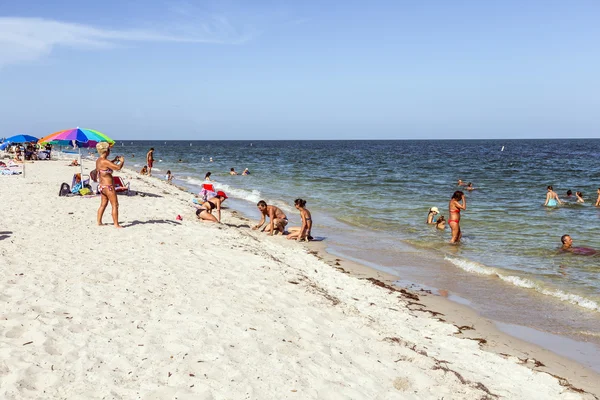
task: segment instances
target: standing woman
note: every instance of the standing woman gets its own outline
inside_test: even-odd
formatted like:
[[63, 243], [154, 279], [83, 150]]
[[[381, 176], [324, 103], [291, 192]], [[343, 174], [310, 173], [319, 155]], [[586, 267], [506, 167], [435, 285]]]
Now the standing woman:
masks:
[[101, 203], [97, 213], [97, 221], [98, 225], [103, 225], [102, 220], [103, 214], [110, 200], [112, 211], [112, 217], [115, 228], [122, 228], [118, 222], [118, 201], [116, 192], [114, 189], [113, 178], [112, 174], [114, 170], [121, 170], [124, 164], [124, 157], [120, 156], [115, 159], [120, 161], [119, 166], [106, 158], [110, 155], [110, 148], [108, 143], [104, 142], [101, 142], [96, 145], [97, 150], [100, 155], [96, 162], [96, 169], [98, 172], [98, 176], [99, 184], [98, 189], [101, 194]]
[[290, 233], [287, 237], [287, 239], [296, 239], [300, 241], [304, 240], [308, 242], [314, 238], [311, 235], [312, 223], [312, 219], [311, 214], [309, 210], [305, 208], [306, 201], [302, 199], [296, 199], [294, 203], [295, 203], [295, 208], [300, 211], [301, 218], [302, 222], [301, 227], [291, 227], [287, 229]]
[[563, 203], [558, 197], [557, 193], [553, 191], [553, 187], [548, 185], [547, 189], [547, 193], [546, 200], [544, 204], [544, 206], [552, 207], [556, 207], [558, 205]]
[[462, 238], [462, 233], [460, 227], [460, 210], [466, 210], [467, 205], [465, 196], [462, 191], [455, 191], [449, 203], [449, 215], [448, 223], [451, 229], [452, 233], [452, 238], [450, 243], [457, 243]]

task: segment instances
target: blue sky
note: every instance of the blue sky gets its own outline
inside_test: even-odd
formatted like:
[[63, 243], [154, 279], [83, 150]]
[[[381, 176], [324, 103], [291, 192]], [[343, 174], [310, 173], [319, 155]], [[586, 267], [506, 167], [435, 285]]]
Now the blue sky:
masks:
[[76, 126], [97, 129], [116, 139], [383, 139], [554, 138], [597, 137], [600, 130], [600, 23], [600, 2], [596, 1], [373, 1], [150, 1], [138, 0], [72, 1], [20, 0], [0, 3], [0, 137], [23, 132], [38, 136]]

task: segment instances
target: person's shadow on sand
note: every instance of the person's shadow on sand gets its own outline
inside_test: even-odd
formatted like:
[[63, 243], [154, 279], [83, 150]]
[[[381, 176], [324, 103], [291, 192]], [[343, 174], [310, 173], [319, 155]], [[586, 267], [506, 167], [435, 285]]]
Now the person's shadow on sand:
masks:
[[143, 197], [162, 198], [163, 196], [153, 193], [147, 192], [135, 191], [135, 193], [134, 195], [142, 197]]
[[8, 239], [13, 232], [11, 231], [2, 231], [4, 232], [0, 232], [0, 240]]
[[143, 221], [135, 220], [128, 223], [122, 224], [123, 227], [130, 227], [135, 225], [154, 224], [164, 224], [181, 225], [181, 223], [179, 222], [168, 220], [153, 220]]

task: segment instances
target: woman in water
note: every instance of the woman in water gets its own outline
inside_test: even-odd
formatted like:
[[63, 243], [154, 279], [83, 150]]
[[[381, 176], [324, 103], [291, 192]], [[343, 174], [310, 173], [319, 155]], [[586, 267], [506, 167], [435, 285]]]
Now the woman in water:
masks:
[[598, 195], [597, 200], [595, 204], [595, 206], [600, 206], [600, 188], [598, 188], [597, 193]]
[[583, 203], [586, 201], [584, 201], [582, 192], [578, 191], [576, 193], [577, 203]]
[[475, 189], [473, 186], [474, 185], [470, 182], [469, 182], [466, 188], [469, 191], [471, 191]]
[[212, 182], [212, 181], [211, 177], [210, 179], [211, 173], [210, 171], [206, 173], [204, 180], [207, 181]]
[[460, 227], [460, 214], [461, 210], [466, 210], [467, 205], [465, 196], [462, 191], [455, 191], [449, 203], [449, 214], [450, 214], [448, 222], [452, 232], [452, 238], [450, 243], [457, 243], [462, 238], [462, 233]]
[[427, 224], [434, 224], [436, 223], [436, 219], [435, 218], [439, 213], [439, 209], [436, 207], [431, 207], [429, 210], [426, 221]]
[[[196, 214], [199, 219], [214, 222], [220, 223], [221, 217], [221, 205], [228, 197], [223, 191], [219, 191], [216, 196], [207, 201], [203, 203], [201, 208], [196, 211]], [[217, 218], [212, 214], [212, 210], [217, 209]]]
[[308, 242], [314, 238], [311, 236], [312, 222], [311, 214], [309, 210], [305, 208], [306, 201], [302, 199], [296, 199], [294, 202], [296, 209], [300, 211], [302, 222], [301, 227], [292, 227], [288, 228], [289, 236], [288, 234], [287, 239], [296, 239], [300, 241], [304, 240]]
[[545, 203], [544, 202], [544, 206], [551, 207], [555, 207], [560, 204], [564, 204], [563, 203], [558, 197], [557, 193], [553, 191], [553, 187], [548, 185], [547, 190], [548, 190]]
[[110, 148], [108, 143], [104, 142], [101, 142], [96, 145], [97, 150], [100, 155], [96, 162], [96, 169], [98, 173], [99, 184], [98, 189], [101, 195], [101, 203], [97, 213], [97, 221], [98, 225], [103, 225], [102, 220], [103, 214], [110, 200], [112, 211], [112, 218], [115, 227], [122, 228], [118, 222], [118, 201], [116, 192], [114, 189], [113, 178], [112, 174], [114, 170], [121, 170], [124, 164], [124, 157], [122, 156], [116, 158], [121, 162], [118, 165], [106, 158], [110, 155]]

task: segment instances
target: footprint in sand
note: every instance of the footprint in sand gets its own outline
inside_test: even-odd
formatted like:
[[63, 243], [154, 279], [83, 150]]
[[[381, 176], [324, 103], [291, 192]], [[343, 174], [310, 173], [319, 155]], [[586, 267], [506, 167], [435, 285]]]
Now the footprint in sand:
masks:
[[393, 384], [396, 389], [400, 391], [405, 391], [409, 390], [411, 386], [411, 382], [406, 378], [403, 377], [399, 377], [394, 380]]
[[24, 328], [21, 326], [14, 326], [13, 328], [6, 332], [5, 337], [10, 338], [17, 338], [21, 337], [24, 331]]

